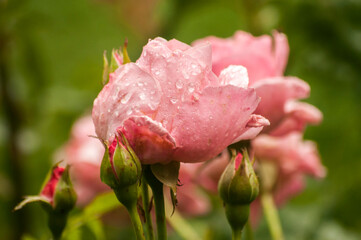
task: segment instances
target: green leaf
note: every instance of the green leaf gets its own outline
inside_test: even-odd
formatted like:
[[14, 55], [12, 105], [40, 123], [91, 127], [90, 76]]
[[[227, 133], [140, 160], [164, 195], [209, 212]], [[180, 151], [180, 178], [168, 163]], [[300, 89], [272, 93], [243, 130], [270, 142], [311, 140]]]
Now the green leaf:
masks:
[[151, 168], [152, 172], [157, 179], [165, 185], [175, 190], [178, 182], [178, 178], [180, 166], [180, 163], [174, 161], [167, 164], [157, 164], [151, 165]]

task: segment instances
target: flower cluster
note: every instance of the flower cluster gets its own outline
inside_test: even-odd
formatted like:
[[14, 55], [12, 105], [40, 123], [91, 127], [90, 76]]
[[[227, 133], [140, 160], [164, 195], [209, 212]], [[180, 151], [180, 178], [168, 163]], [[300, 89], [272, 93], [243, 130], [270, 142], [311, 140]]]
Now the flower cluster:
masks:
[[[255, 37], [239, 30], [233, 37], [225, 39], [209, 37], [195, 41], [191, 46], [174, 39], [169, 41], [159, 37], [149, 41], [137, 61], [131, 63], [125, 48], [122, 53], [114, 51], [110, 70], [106, 60], [104, 75], [104, 87], [94, 101], [92, 116], [82, 118], [74, 125], [71, 138], [63, 149], [64, 159], [71, 165], [75, 188], [79, 196], [79, 204], [84, 205], [100, 192], [109, 190], [105, 183], [114, 191], [118, 199], [128, 209], [138, 239], [145, 239], [137, 210], [140, 185], [142, 189], [145, 218], [149, 219], [148, 183], [153, 193], [159, 235], [164, 237], [166, 228], [164, 214], [163, 184], [171, 188], [171, 199], [174, 204], [178, 201], [178, 209], [186, 215], [204, 214], [211, 209], [209, 200], [201, 189], [214, 193], [218, 191], [223, 201], [228, 221], [232, 228], [235, 239], [240, 237], [243, 227], [247, 222], [250, 209], [254, 219], [259, 215], [262, 196], [266, 194], [279, 205], [303, 189], [303, 179], [305, 175], [321, 178], [327, 174], [319, 159], [316, 146], [312, 141], [303, 141], [303, 133], [307, 124], [319, 124], [323, 114], [315, 107], [299, 100], [309, 97], [311, 87], [304, 81], [296, 77], [284, 76], [289, 50], [287, 39], [284, 34], [275, 31], [272, 36]], [[42, 199], [46, 199], [51, 205], [55, 184], [61, 176], [63, 169], [54, 169], [52, 177], [40, 194]], [[148, 221], [148, 233], [153, 234]], [[88, 137], [96, 134], [98, 139]], [[259, 193], [261, 200], [256, 199]]]

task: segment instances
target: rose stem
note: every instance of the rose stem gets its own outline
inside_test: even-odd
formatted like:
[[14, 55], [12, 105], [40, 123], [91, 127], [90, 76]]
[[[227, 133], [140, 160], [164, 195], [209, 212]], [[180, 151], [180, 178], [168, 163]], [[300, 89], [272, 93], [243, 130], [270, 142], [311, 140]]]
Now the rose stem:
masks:
[[148, 184], [143, 174], [142, 183], [142, 194], [143, 206], [145, 214], [145, 221], [147, 237], [148, 240], [154, 240], [154, 234], [153, 230], [152, 221], [150, 213], [149, 205], [150, 205], [149, 197]]
[[264, 212], [266, 220], [273, 240], [282, 240], [284, 239], [281, 225], [278, 213], [271, 194], [267, 192], [265, 192], [261, 194], [261, 202]]

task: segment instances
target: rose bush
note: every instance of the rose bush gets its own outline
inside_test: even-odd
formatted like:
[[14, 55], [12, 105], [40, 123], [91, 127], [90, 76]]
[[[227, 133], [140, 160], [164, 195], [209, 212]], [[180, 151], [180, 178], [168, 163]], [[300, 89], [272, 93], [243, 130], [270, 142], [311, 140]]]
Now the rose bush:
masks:
[[259, 100], [254, 89], [248, 88], [248, 78], [243, 67], [239, 66], [234, 66], [224, 69], [218, 77], [212, 72], [212, 52], [210, 44], [201, 44], [196, 47], [192, 47], [176, 40], [166, 41], [160, 37], [150, 41], [144, 48], [141, 57], [134, 63], [128, 63], [121, 66], [114, 72], [110, 74], [109, 81], [104, 87], [94, 102], [92, 115], [98, 137], [104, 141], [112, 142], [117, 132], [122, 131], [143, 164], [166, 163], [171, 161], [188, 162], [192, 163], [205, 161], [215, 156], [232, 143], [240, 140], [253, 138], [269, 123], [267, 119], [253, 113], [257, 107]]

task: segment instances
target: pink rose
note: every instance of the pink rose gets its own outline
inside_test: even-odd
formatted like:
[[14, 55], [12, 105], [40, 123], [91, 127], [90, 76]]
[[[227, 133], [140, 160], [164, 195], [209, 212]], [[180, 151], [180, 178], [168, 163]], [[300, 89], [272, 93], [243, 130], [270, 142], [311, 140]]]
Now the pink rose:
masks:
[[99, 138], [112, 142], [117, 131], [122, 131], [137, 154], [143, 164], [164, 163], [171, 161], [188, 162], [192, 163], [205, 161], [215, 156], [232, 143], [241, 140], [255, 137], [269, 122], [261, 116], [252, 114], [257, 107], [259, 100], [254, 90], [247, 88], [248, 80], [244, 67], [238, 66], [233, 66], [224, 70], [218, 78], [212, 71], [211, 66], [212, 52], [209, 43], [192, 47], [176, 40], [166, 41], [160, 37], [150, 41], [144, 48], [141, 56], [136, 62], [123, 65], [110, 75], [110, 81], [102, 90], [94, 101], [93, 116], [96, 132]]
[[[322, 114], [316, 107], [293, 101], [295, 100], [307, 98], [310, 92], [310, 88], [307, 83], [295, 77], [284, 77], [283, 74], [287, 63], [289, 48], [286, 36], [282, 33], [274, 32], [273, 37], [265, 35], [256, 38], [247, 32], [237, 31], [233, 37], [225, 39], [210, 37], [195, 41], [193, 45], [197, 46], [207, 42], [211, 43], [213, 52], [212, 63], [213, 71], [218, 75], [226, 68], [231, 65], [241, 65], [247, 68], [249, 76], [249, 86], [255, 89], [258, 95], [262, 99], [255, 112], [267, 118], [271, 124], [269, 127], [264, 128], [263, 132], [271, 133], [274, 129], [277, 135], [295, 130], [303, 130], [306, 124], [318, 124], [322, 119]], [[282, 129], [276, 129], [281, 125]]]
[[71, 166], [70, 171], [74, 186], [78, 196], [78, 205], [83, 206], [90, 202], [96, 195], [110, 189], [107, 185], [101, 182], [100, 177], [100, 167], [104, 152], [104, 147], [99, 140], [89, 136], [95, 136], [94, 126], [90, 115], [77, 120], [72, 129], [70, 139], [63, 148], [64, 154], [63, 158]]

